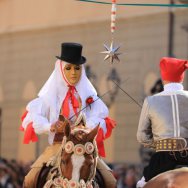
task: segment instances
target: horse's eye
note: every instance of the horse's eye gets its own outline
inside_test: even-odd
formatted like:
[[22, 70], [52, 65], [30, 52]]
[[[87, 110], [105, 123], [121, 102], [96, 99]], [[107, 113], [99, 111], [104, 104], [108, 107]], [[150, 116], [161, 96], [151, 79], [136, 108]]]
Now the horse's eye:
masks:
[[62, 160], [61, 162], [64, 166], [66, 162], [65, 161], [65, 160]]

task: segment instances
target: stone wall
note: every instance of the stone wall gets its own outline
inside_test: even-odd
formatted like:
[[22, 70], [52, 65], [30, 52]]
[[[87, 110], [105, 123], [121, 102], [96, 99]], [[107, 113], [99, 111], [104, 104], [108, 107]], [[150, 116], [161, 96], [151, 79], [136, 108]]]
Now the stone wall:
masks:
[[[153, 14], [149, 16], [142, 16], [131, 18], [122, 18], [117, 20], [117, 29], [115, 33], [115, 44], [122, 44], [119, 51], [124, 53], [120, 57], [121, 63], [110, 64], [107, 62], [103, 62], [104, 55], [99, 52], [104, 51], [103, 43], [110, 44], [110, 25], [109, 21], [88, 23], [84, 24], [60, 27], [53, 27], [46, 29], [26, 31], [24, 32], [12, 32], [0, 35], [0, 106], [3, 110], [2, 125], [2, 133], [1, 154], [5, 157], [26, 160], [34, 159], [37, 153], [41, 153], [47, 144], [46, 136], [41, 136], [39, 145], [33, 144], [27, 146], [21, 145], [23, 134], [18, 131], [20, 124], [20, 117], [24, 110], [27, 103], [32, 99], [36, 97], [38, 92], [49, 76], [53, 69], [56, 60], [55, 56], [60, 54], [60, 43], [68, 41], [80, 42], [84, 45], [83, 53], [97, 78], [94, 82], [101, 94], [108, 90], [106, 82], [106, 78], [112, 68], [116, 69], [122, 81], [129, 79], [120, 86], [123, 88], [142, 105], [143, 100], [145, 95], [149, 93], [149, 89], [159, 76], [158, 63], [161, 57], [168, 55], [168, 13], [161, 13], [159, 14]], [[106, 142], [107, 154], [107, 160], [115, 162], [139, 162], [139, 157], [138, 153], [139, 145], [136, 140], [136, 132], [141, 108], [136, 104], [119, 89], [115, 102], [111, 107], [110, 114], [117, 122], [117, 127], [114, 132], [112, 137]], [[175, 55], [180, 58], [186, 58], [188, 54], [187, 48], [188, 44], [188, 34], [180, 27], [184, 24], [188, 23], [188, 12], [186, 8], [176, 12], [175, 39]], [[104, 96], [104, 101], [109, 100], [108, 96]]]

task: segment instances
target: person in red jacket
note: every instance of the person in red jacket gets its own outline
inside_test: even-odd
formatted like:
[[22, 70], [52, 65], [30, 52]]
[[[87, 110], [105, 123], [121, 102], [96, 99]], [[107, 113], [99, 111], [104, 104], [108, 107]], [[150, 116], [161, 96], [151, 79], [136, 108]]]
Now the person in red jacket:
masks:
[[[97, 92], [87, 77], [85, 71], [83, 64], [86, 62], [86, 58], [82, 54], [82, 45], [77, 43], [62, 43], [61, 48], [61, 56], [57, 56], [57, 60], [55, 64], [55, 68], [51, 75], [40, 91], [37, 98], [31, 101], [26, 108], [26, 112], [22, 118], [22, 124], [21, 129], [25, 131], [24, 139], [24, 143], [28, 143], [31, 141], [37, 141], [37, 137], [36, 134], [48, 133], [48, 141], [50, 145], [32, 166], [31, 170], [25, 178], [24, 186], [31, 188], [33, 187], [33, 178], [37, 172], [41, 169], [43, 163], [47, 162], [57, 151], [60, 145], [55, 144], [52, 145], [55, 133], [54, 131], [56, 126], [60, 127], [63, 123], [58, 120], [59, 115], [62, 115], [73, 123], [76, 121], [80, 111], [86, 115], [86, 127], [93, 128], [100, 124], [98, 134], [96, 139], [99, 153], [99, 156], [105, 157], [105, 151], [103, 141], [111, 135], [112, 129], [116, 126], [115, 122], [108, 117], [108, 109], [101, 99], [98, 99]], [[98, 164], [98, 168], [101, 172], [105, 180], [106, 187], [116, 187], [116, 181], [109, 169], [99, 157]]]

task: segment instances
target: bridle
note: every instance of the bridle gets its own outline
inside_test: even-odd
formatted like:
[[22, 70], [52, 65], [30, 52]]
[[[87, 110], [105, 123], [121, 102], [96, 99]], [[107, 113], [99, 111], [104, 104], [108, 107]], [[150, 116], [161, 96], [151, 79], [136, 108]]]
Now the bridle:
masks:
[[97, 150], [97, 146], [95, 140], [93, 142], [87, 142], [83, 145], [84, 144], [74, 144], [71, 140], [67, 141], [67, 137], [65, 135], [63, 138], [62, 144], [60, 148], [60, 152], [58, 152], [58, 154], [55, 159], [55, 161], [59, 161], [60, 162], [55, 165], [54, 163], [54, 159], [51, 163], [47, 164], [55, 166], [50, 170], [50, 174], [49, 179], [44, 186], [44, 188], [51, 188], [52, 186], [66, 188], [93, 188], [92, 183], [95, 176], [95, 170], [91, 171], [87, 181], [86, 182], [82, 179], [78, 182], [73, 180], [69, 180], [63, 176], [61, 169], [61, 153], [64, 151], [69, 154], [73, 153], [78, 156], [84, 156], [82, 155], [87, 154], [91, 155], [92, 154], [95, 159], [94, 162], [94, 169], [96, 169], [98, 153]]

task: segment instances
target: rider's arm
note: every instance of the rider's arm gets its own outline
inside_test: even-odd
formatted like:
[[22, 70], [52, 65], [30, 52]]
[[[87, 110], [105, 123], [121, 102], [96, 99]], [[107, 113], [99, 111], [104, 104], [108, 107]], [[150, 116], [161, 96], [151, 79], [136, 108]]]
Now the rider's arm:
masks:
[[40, 134], [44, 133], [48, 133], [50, 130], [51, 124], [48, 120], [49, 109], [42, 100], [41, 98], [36, 98], [29, 103], [26, 108], [27, 112], [27, 114], [25, 118], [22, 123], [22, 126], [25, 130], [31, 122], [34, 129], [35, 133]]
[[151, 145], [153, 142], [153, 137], [151, 125], [151, 122], [149, 114], [149, 110], [148, 97], [144, 100], [144, 102], [141, 113], [138, 127], [137, 132], [137, 138], [138, 142], [139, 142], [144, 145], [147, 146]]
[[98, 148], [99, 156], [105, 157], [105, 152], [104, 145], [103, 141], [109, 137], [110, 137], [113, 129], [116, 125], [116, 122], [108, 117], [109, 113], [107, 106], [103, 103], [101, 99], [97, 99], [99, 98], [96, 96], [92, 98], [95, 102], [90, 105], [90, 107], [87, 107], [86, 110], [86, 125], [91, 128], [93, 128], [97, 126], [100, 122], [100, 127], [97, 135], [96, 140]]

